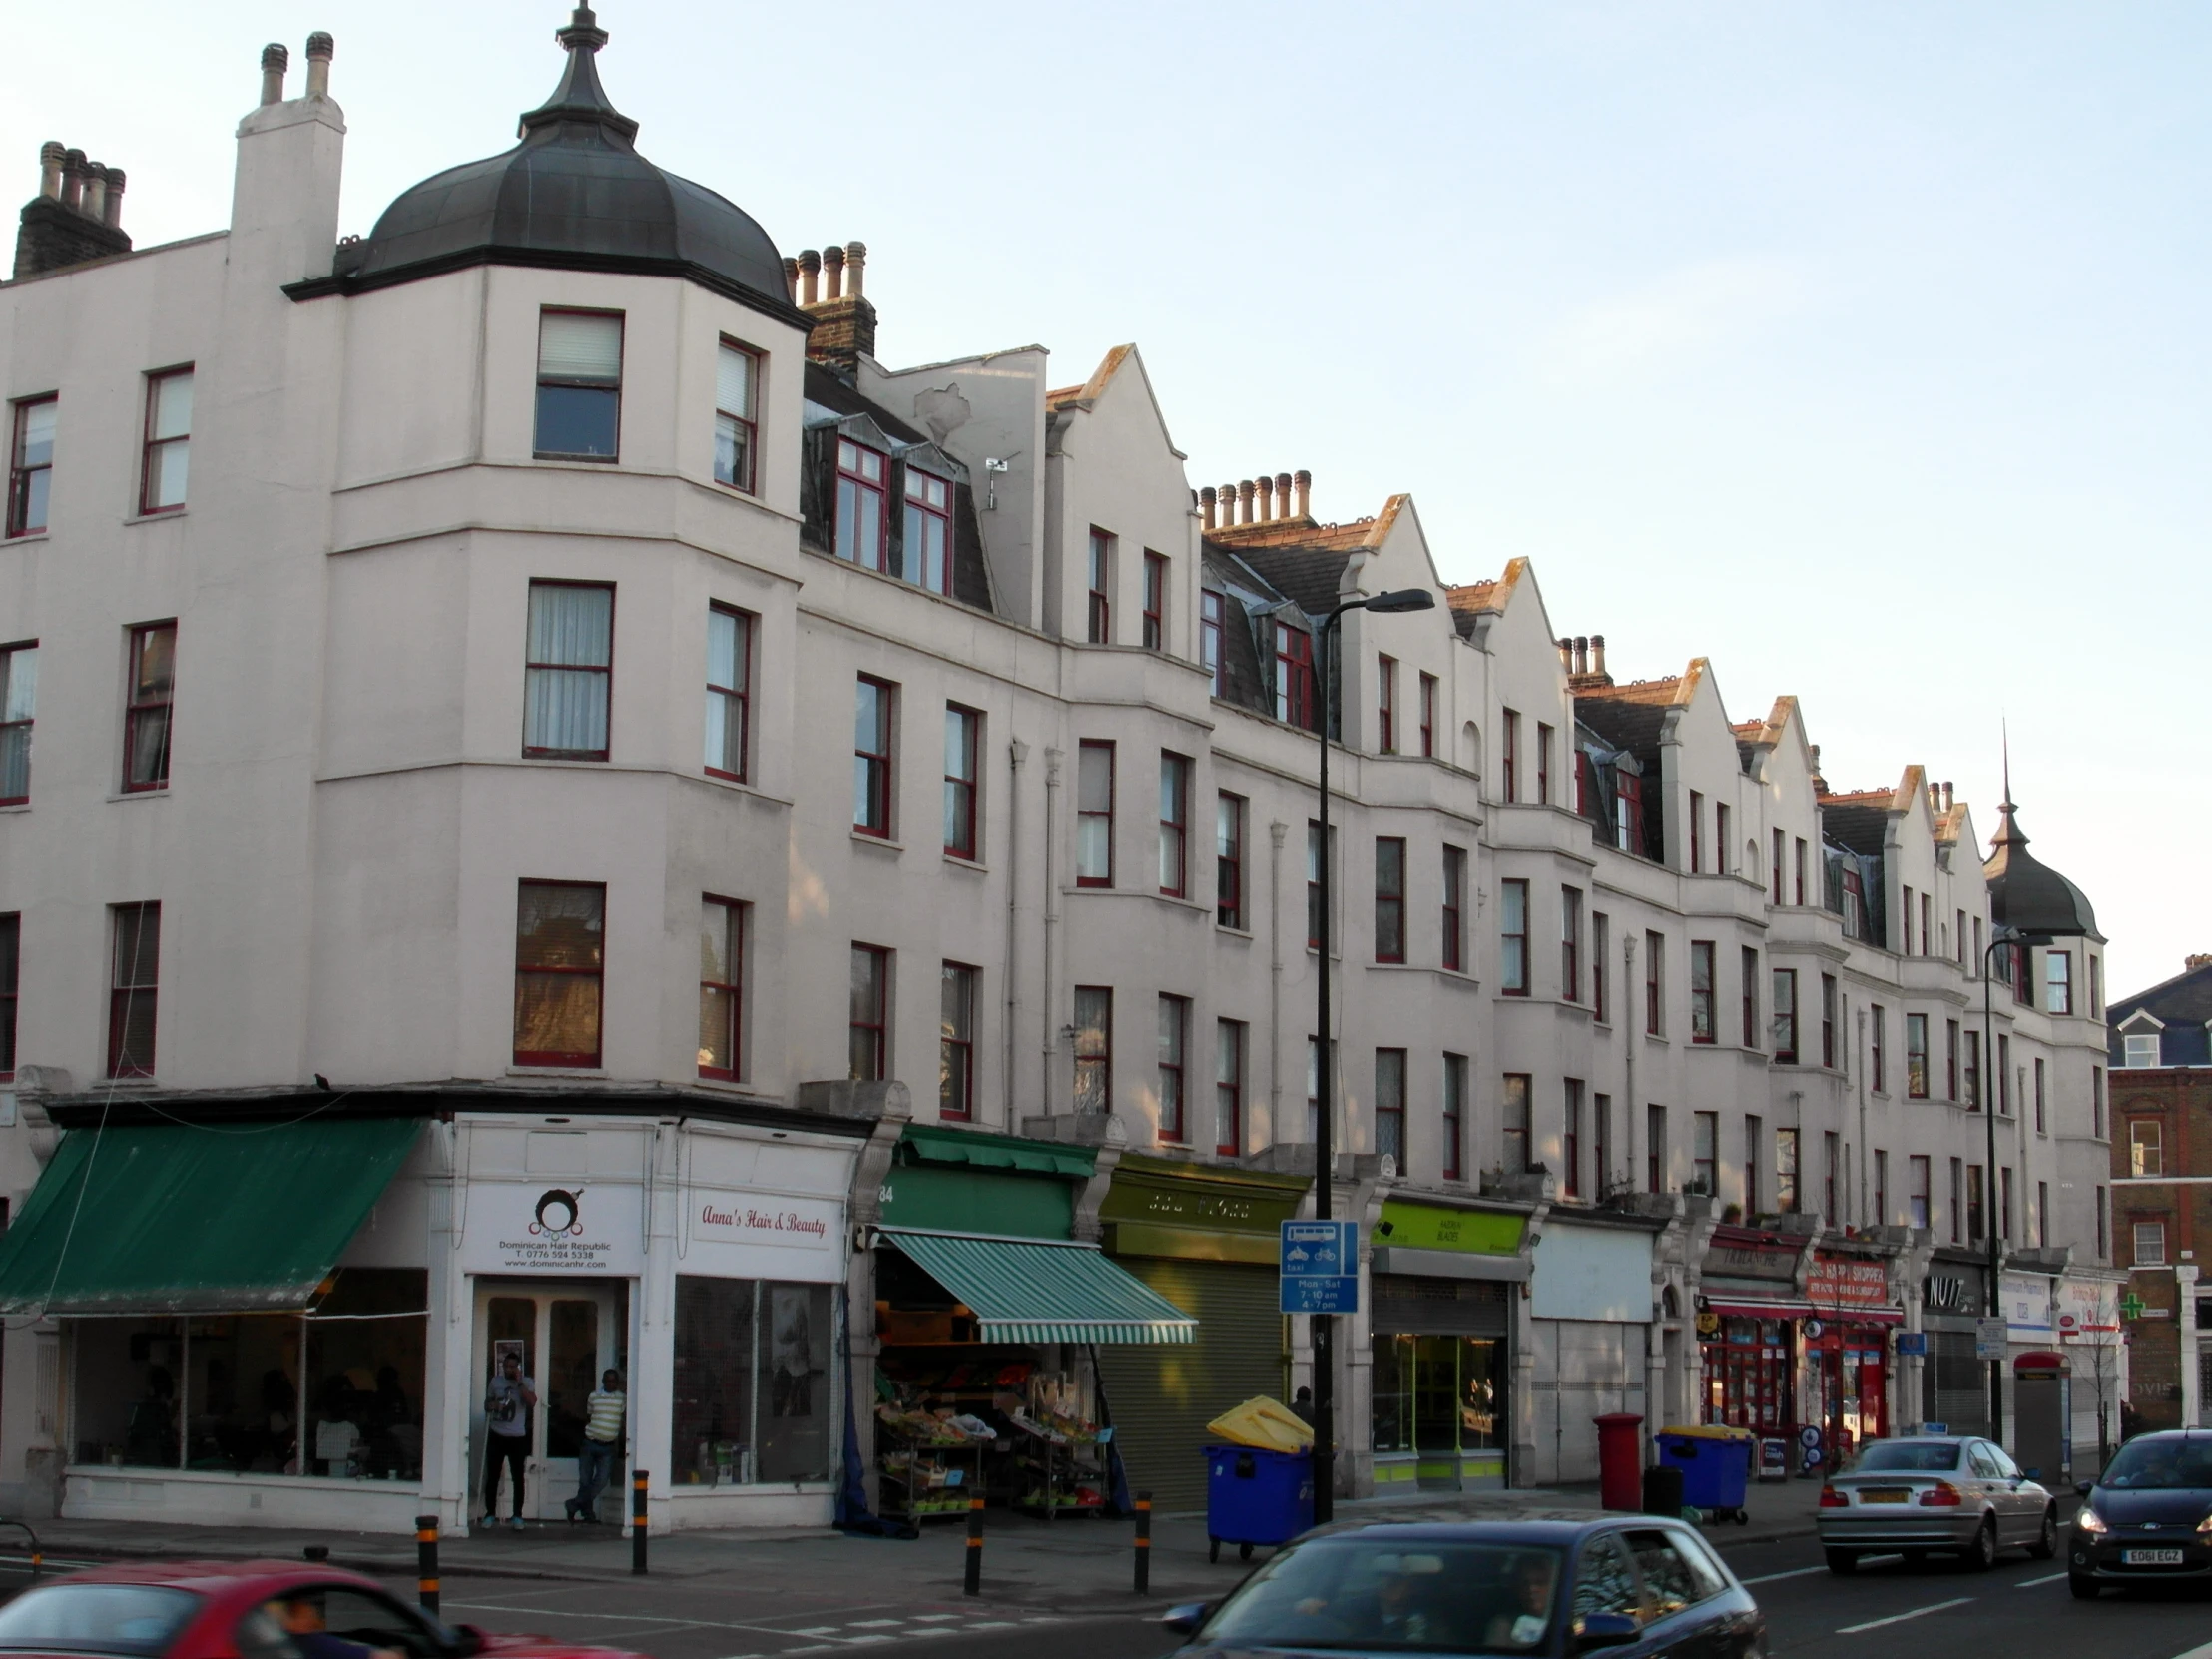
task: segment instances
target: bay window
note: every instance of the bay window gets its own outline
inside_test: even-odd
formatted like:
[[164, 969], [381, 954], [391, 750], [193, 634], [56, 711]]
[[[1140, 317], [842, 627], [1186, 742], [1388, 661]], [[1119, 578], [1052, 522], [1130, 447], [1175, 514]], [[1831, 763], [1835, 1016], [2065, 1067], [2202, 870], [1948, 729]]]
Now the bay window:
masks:
[[612, 585], [534, 579], [529, 583], [523, 752], [525, 757], [601, 761], [609, 759], [612, 630], [615, 590]]
[[518, 895], [513, 1060], [517, 1066], [597, 1068], [601, 1062], [606, 885], [602, 883], [524, 880], [519, 883]]
[[719, 345], [717, 367], [714, 473], [717, 481], [750, 494], [756, 489], [757, 413], [760, 353], [726, 338]]
[[534, 453], [542, 458], [614, 462], [618, 452], [625, 319], [621, 313], [571, 311], [548, 308], [541, 312], [535, 419]]

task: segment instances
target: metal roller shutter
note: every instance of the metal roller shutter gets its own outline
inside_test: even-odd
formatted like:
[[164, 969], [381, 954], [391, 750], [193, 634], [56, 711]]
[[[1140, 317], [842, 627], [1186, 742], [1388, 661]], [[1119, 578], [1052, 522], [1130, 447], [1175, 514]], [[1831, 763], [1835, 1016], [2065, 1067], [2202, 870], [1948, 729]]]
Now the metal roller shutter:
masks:
[[1510, 1332], [1509, 1286], [1493, 1281], [1468, 1281], [1396, 1275], [1374, 1275], [1371, 1280], [1373, 1300], [1372, 1329], [1378, 1334], [1450, 1335], [1503, 1338]]
[[1199, 1322], [1195, 1346], [1103, 1345], [1095, 1351], [1131, 1492], [1151, 1490], [1156, 1511], [1202, 1510], [1206, 1499], [1206, 1467], [1200, 1449], [1208, 1440], [1206, 1424], [1226, 1410], [1259, 1393], [1287, 1400], [1285, 1322], [1279, 1311], [1277, 1273], [1271, 1267], [1149, 1258], [1117, 1258], [1118, 1264]]
[[1952, 1433], [1979, 1435], [1988, 1432], [1987, 1363], [1975, 1360], [1976, 1337], [1970, 1332], [1930, 1330], [1924, 1372], [1924, 1420], [1944, 1422]]

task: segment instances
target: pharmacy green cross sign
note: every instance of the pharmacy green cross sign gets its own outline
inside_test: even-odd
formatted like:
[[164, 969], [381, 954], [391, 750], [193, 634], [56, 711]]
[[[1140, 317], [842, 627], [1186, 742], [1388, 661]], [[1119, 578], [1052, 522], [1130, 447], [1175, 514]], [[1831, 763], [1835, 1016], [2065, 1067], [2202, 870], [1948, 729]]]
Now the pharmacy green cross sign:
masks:
[[2132, 1322], [2142, 1318], [2145, 1306], [2139, 1297], [2131, 1291], [2120, 1300], [2119, 1312], [2123, 1320]]

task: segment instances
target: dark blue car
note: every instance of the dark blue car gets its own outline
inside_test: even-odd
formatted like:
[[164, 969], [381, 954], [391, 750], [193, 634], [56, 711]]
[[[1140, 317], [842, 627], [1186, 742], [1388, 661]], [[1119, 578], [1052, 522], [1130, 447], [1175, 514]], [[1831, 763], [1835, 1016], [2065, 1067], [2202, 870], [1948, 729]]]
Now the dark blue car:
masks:
[[2078, 1488], [2087, 1499], [2075, 1519], [2067, 1547], [2070, 1589], [2076, 1598], [2095, 1599], [2105, 1587], [2212, 1579], [2212, 1434], [2182, 1430], [2147, 1433], [2131, 1438], [2116, 1452], [2096, 1482]]
[[1754, 1600], [1695, 1529], [1669, 1518], [1610, 1515], [1487, 1522], [1357, 1525], [1312, 1533], [1283, 1550], [1217, 1605], [1177, 1607], [1164, 1622], [1185, 1639], [1176, 1659], [1322, 1651], [1337, 1657], [1437, 1652], [1565, 1659], [1602, 1649], [1628, 1659], [1765, 1659], [1765, 1620]]

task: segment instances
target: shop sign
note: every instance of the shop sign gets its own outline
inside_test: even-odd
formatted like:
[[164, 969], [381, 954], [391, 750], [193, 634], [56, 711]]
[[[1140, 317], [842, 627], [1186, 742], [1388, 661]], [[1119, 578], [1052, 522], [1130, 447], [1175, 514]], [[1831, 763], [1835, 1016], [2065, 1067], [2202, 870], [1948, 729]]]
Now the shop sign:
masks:
[[1746, 1240], [1730, 1240], [1717, 1232], [1706, 1253], [1704, 1268], [1705, 1274], [1795, 1283], [1800, 1252], [1798, 1247]]
[[823, 1200], [695, 1189], [691, 1195], [691, 1237], [702, 1241], [741, 1245], [763, 1245], [783, 1248], [828, 1249], [841, 1234], [841, 1206]]
[[1814, 1304], [1837, 1311], [1891, 1307], [1887, 1265], [1881, 1261], [1850, 1257], [1824, 1251], [1817, 1254], [1807, 1277], [1807, 1296]]
[[1453, 1209], [1392, 1199], [1385, 1202], [1374, 1233], [1374, 1243], [1393, 1248], [1427, 1249], [1494, 1255], [1518, 1255], [1527, 1217], [1514, 1212]]
[[2094, 1343], [2120, 1329], [2120, 1311], [2116, 1297], [2117, 1286], [2110, 1282], [2061, 1278], [2057, 1283], [2056, 1315], [2058, 1335], [2061, 1341], [2084, 1341]]
[[1950, 1313], [1971, 1313], [1977, 1305], [1977, 1292], [1966, 1276], [1955, 1274], [1932, 1274], [1927, 1277], [1924, 1286], [1924, 1306], [1931, 1311]]
[[642, 1193], [637, 1185], [577, 1183], [565, 1186], [544, 1183], [471, 1181], [461, 1188], [463, 1210], [462, 1268], [471, 1274], [594, 1275], [635, 1276], [643, 1272], [644, 1253]]
[[2052, 1310], [2053, 1280], [2047, 1276], [2009, 1273], [2001, 1275], [2000, 1309], [2008, 1325], [2011, 1341], [2049, 1344], [2055, 1334]]

